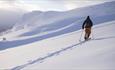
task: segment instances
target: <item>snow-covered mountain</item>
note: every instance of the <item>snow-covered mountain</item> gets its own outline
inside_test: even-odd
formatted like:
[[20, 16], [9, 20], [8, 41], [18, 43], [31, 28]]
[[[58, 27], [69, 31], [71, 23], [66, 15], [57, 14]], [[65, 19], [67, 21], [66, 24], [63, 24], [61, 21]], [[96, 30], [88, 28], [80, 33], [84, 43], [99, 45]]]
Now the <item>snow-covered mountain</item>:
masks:
[[[34, 70], [35, 69], [39, 70], [44, 69], [48, 70], [51, 69], [55, 69], [62, 70], [66, 69], [70, 70], [75, 69], [95, 69], [99, 70], [106, 69], [106, 70], [115, 69], [115, 49], [114, 45], [115, 39], [115, 31], [114, 33], [115, 25], [115, 1], [111, 2], [109, 2], [93, 6], [76, 9], [70, 11], [62, 12], [49, 11], [47, 12], [35, 11], [28, 13], [24, 14], [22, 19], [14, 26], [12, 30], [13, 32], [0, 36], [0, 69], [22, 70], [26, 70], [30, 69]], [[92, 39], [88, 41], [83, 41], [83, 38], [84, 32], [81, 39], [81, 43], [79, 40], [82, 32], [81, 27], [82, 23], [86, 18], [89, 14], [94, 24], [91, 36]], [[7, 38], [4, 41], [3, 38]]]
[[29, 29], [30, 27], [31, 31], [30, 33], [30, 31], [26, 33], [22, 34], [25, 36], [29, 36], [41, 33], [42, 32], [50, 31], [62, 28], [63, 27], [70, 25], [73, 23], [76, 24], [73, 26], [76, 26], [75, 30], [76, 30], [80, 29], [81, 25], [82, 22], [83, 24], [83, 21], [89, 14], [92, 20], [93, 20], [94, 24], [97, 24], [113, 20], [115, 19], [115, 1], [112, 2], [109, 2], [97, 5], [86, 7], [81, 8], [77, 9], [73, 9], [73, 10], [63, 12], [49, 11], [47, 12], [35, 11], [25, 14], [23, 20], [22, 18], [21, 22], [17, 23], [13, 30], [16, 31], [14, 30], [19, 30], [25, 28]]
[[[59, 12], [49, 11], [47, 12], [35, 11], [25, 14], [22, 20], [20, 22], [22, 23], [17, 23], [15, 27], [13, 28], [13, 32], [10, 33], [5, 35], [1, 36], [1, 38], [5, 37], [8, 39], [6, 40], [12, 41], [8, 43], [12, 45], [7, 45], [7, 48], [5, 44], [1, 44], [2, 48], [0, 49], [6, 49], [11, 47], [15, 47], [21, 45], [27, 44], [37, 41], [41, 41], [41, 40], [56, 36], [64, 34], [75, 31], [81, 29], [81, 26], [83, 22], [86, 18], [86, 15], [92, 14], [91, 19], [92, 19], [94, 24], [100, 24], [98, 23], [108, 22], [114, 20], [115, 20], [115, 16], [114, 11], [115, 11], [114, 7], [115, 5], [115, 1], [111, 2], [109, 2], [97, 5], [86, 7], [80, 9], [76, 9], [69, 11], [63, 12]], [[18, 29], [16, 32], [15, 29]], [[32, 21], [35, 20], [34, 22]], [[58, 12], [58, 16], [57, 14]], [[92, 13], [89, 13], [90, 12]], [[77, 13], [79, 14], [76, 14]], [[42, 23], [39, 23], [40, 22]], [[51, 22], [53, 23], [50, 23]]]
[[0, 8], [0, 33], [7, 30], [12, 28], [15, 23], [19, 21], [24, 13], [24, 11], [22, 10], [17, 9], [13, 9], [9, 10], [11, 9], [6, 9]]

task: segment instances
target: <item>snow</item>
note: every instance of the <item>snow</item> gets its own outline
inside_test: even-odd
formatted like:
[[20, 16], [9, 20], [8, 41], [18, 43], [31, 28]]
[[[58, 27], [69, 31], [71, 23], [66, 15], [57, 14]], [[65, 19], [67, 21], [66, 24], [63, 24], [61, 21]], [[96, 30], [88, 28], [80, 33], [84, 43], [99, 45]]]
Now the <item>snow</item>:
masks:
[[115, 69], [115, 58], [114, 53], [115, 55], [114, 49], [115, 49], [114, 45], [115, 39], [115, 33], [114, 31], [115, 21], [110, 21], [112, 22], [108, 22], [94, 26], [93, 31], [94, 35], [94, 39], [90, 40], [87, 42], [83, 43], [79, 43], [79, 39], [81, 32], [81, 30], [80, 30], [73, 32], [50, 38], [41, 41], [37, 41], [26, 45], [23, 45], [19, 47], [11, 48], [6, 50], [0, 51], [0, 57], [1, 55], [0, 61], [1, 65], [0, 66], [1, 69], [22, 69], [26, 70], [29, 69], [61, 69], [59, 70], [68, 69], [106, 69]]
[[[62, 70], [69, 69], [67, 70], [78, 69], [92, 69], [100, 70], [105, 69], [109, 70], [111, 69], [115, 69], [115, 48], [114, 44], [115, 40], [115, 31], [114, 33], [115, 27], [115, 13], [113, 8], [115, 7], [114, 1], [112, 2], [104, 3], [104, 4], [87, 7], [82, 8], [64, 12], [60, 12], [50, 11], [48, 12], [34, 11], [30, 13], [25, 14], [22, 20], [14, 26], [10, 33], [0, 36], [0, 69], [22, 70], [28, 70], [28, 69], [32, 70], [36, 70], [34, 69], [40, 70], [44, 69], [49, 70], [53, 69]], [[92, 21], [93, 19], [94, 24], [91, 36], [92, 39], [88, 41], [83, 41], [83, 38], [84, 32], [81, 39], [81, 43], [79, 40], [82, 32], [81, 27], [82, 24], [86, 17], [84, 17], [90, 14], [91, 16]], [[6, 38], [6, 40], [2, 41], [2, 38]], [[92, 12], [92, 13], [89, 12], [93, 11]], [[32, 22], [35, 21], [35, 23]]]
[[0, 8], [0, 34], [1, 36], [1, 32], [5, 31], [12, 28], [14, 24], [20, 20], [22, 16], [25, 12], [24, 10], [14, 8], [12, 9], [7, 8], [9, 9]]
[[[109, 21], [115, 20], [115, 1], [111, 1], [113, 2], [109, 2], [97, 5], [91, 6], [80, 8], [75, 9], [68, 11], [63, 12], [51, 11], [44, 12], [38, 11], [34, 11], [24, 14], [24, 15], [21, 21], [16, 24], [17, 25], [13, 27], [17, 29], [15, 30], [23, 29], [25, 27], [28, 29], [34, 28], [35, 30], [34, 29], [31, 33], [29, 32], [30, 33], [25, 33], [24, 36], [27, 35], [25, 36], [29, 35], [30, 36], [33, 32], [33, 35], [39, 33], [44, 32], [48, 30], [50, 31], [56, 29], [54, 30], [59, 29], [60, 29], [62, 25], [63, 27], [72, 23], [75, 22], [76, 22], [79, 26], [81, 22], [82, 23], [85, 18], [89, 15], [93, 21], [95, 25], [96, 24], [103, 23]], [[77, 30], [80, 29], [78, 25], [77, 27]], [[77, 23], [77, 20], [81, 20], [79, 21]]]

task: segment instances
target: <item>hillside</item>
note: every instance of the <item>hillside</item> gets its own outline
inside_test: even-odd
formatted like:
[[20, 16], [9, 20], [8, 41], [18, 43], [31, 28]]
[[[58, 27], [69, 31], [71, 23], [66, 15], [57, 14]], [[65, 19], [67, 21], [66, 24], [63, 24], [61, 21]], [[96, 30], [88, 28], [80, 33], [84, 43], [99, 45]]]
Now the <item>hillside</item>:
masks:
[[22, 46], [0, 51], [0, 57], [1, 55], [0, 62], [1, 63], [3, 64], [1, 66], [0, 64], [1, 69], [11, 69], [15, 70], [20, 69], [57, 69], [94, 69], [115, 69], [114, 63], [115, 59], [113, 58], [115, 58], [114, 53], [115, 55], [114, 49], [115, 49], [114, 45], [115, 37], [114, 26], [115, 21], [111, 21], [113, 22], [109, 22], [94, 26], [93, 31], [94, 37], [93, 39], [88, 41], [89, 42], [79, 42], [79, 38], [81, 33], [81, 30], [73, 32], [58, 36], [46, 39], [41, 41], [37, 41], [26, 45], [22, 45]]
[[[115, 39], [115, 31], [114, 33], [115, 27], [115, 1], [111, 2], [109, 2], [97, 5], [86, 7], [81, 8], [63, 12], [51, 11], [44, 12], [40, 11], [34, 11], [24, 14], [21, 20], [17, 23], [14, 26], [10, 31], [9, 29], [9, 33], [5, 33], [1, 36], [0, 37], [0, 69], [23, 70], [34, 69], [40, 69], [38, 70], [44, 69], [48, 70], [55, 69], [63, 70], [66, 69], [70, 70], [75, 69], [96, 69], [100, 70], [104, 69], [108, 70], [115, 69], [115, 49], [114, 45]], [[83, 37], [84, 33], [83, 34], [80, 42], [80, 39], [79, 41], [82, 32], [81, 28], [81, 24], [82, 26], [84, 20], [86, 19], [87, 15], [90, 15], [91, 19], [92, 20], [94, 25], [92, 31], [91, 38], [92, 39], [88, 41], [84, 41]], [[7, 38], [4, 41], [3, 38]]]
[[113, 2], [107, 2], [102, 4], [91, 6], [80, 8], [75, 9], [68, 11], [63, 12], [51, 11], [44, 12], [38, 11], [34, 11], [27, 13], [24, 15], [22, 20], [18, 23], [15, 25], [13, 30], [16, 31], [14, 30], [19, 30], [24, 28], [26, 29], [30, 29], [32, 30], [26, 33], [22, 34], [24, 36], [29, 36], [38, 34], [42, 32], [45, 32], [59, 29], [69, 25], [73, 23], [76, 24], [73, 26], [77, 26], [76, 27], [74, 31], [80, 29], [81, 23], [83, 23], [83, 21], [89, 14], [92, 20], [93, 20], [94, 24], [98, 24], [110, 21], [115, 20], [115, 1], [111, 1]]

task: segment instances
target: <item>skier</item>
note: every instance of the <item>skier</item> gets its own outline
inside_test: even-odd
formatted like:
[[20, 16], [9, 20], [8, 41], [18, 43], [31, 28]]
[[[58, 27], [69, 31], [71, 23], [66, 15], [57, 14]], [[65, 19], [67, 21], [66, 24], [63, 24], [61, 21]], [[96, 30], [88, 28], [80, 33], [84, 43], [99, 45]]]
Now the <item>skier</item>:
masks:
[[89, 36], [90, 38], [91, 30], [92, 25], [93, 27], [93, 22], [91, 20], [89, 16], [88, 15], [86, 19], [83, 23], [82, 28], [83, 29], [85, 30], [85, 34], [84, 39], [86, 40], [90, 39]]

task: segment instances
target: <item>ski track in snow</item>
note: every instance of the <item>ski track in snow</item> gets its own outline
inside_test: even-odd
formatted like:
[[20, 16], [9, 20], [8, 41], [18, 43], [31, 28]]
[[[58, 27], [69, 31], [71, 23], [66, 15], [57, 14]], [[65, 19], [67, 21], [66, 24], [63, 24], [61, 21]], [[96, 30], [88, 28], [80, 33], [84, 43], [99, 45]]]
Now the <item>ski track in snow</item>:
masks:
[[[79, 29], [80, 28], [76, 28], [81, 26], [77, 26], [82, 22], [82, 20], [85, 18], [83, 17], [84, 18], [79, 21], [77, 21], [77, 22], [81, 22], [76, 24], [76, 22], [70, 23], [70, 24], [61, 28], [55, 30], [43, 32], [43, 35], [41, 32], [40, 36], [38, 35], [33, 35], [30, 37], [29, 35], [25, 40], [22, 36], [22, 39], [18, 39], [11, 41], [6, 41], [0, 42], [0, 51], [12, 48], [16, 49], [13, 47], [21, 46], [34, 43], [35, 42], [36, 42], [46, 39], [61, 35], [66, 34], [68, 36], [67, 32], [68, 33], [70, 33], [75, 31]], [[16, 65], [14, 63], [13, 67], [10, 67], [11, 70], [20, 70], [27, 67], [32, 65], [33, 64], [37, 63], [39, 64], [43, 62], [49, 58], [59, 55], [64, 52], [66, 51], [68, 52], [70, 50], [75, 50], [72, 48], [77, 47], [81, 47], [81, 45], [87, 43], [100, 40], [104, 41], [104, 39], [111, 39], [115, 38], [115, 36], [109, 35], [110, 36], [106, 35], [108, 36], [103, 36], [98, 38], [92, 39], [87, 42], [88, 41], [83, 41], [69, 45], [70, 46], [66, 46], [63, 48], [61, 46], [57, 46], [57, 47], [61, 47], [62, 48], [60, 48], [57, 50], [53, 50], [46, 53], [44, 53], [46, 54], [40, 57], [37, 53], [37, 58], [33, 59], [29, 59], [29, 62], [27, 58], [26, 60], [27, 60], [25, 64], [23, 61], [23, 63]], [[105, 15], [107, 13], [102, 13], [104, 14], [99, 16], [101, 17], [98, 16], [92, 19], [94, 22], [94, 24], [104, 23], [104, 22], [108, 24], [106, 24], [103, 26], [103, 24], [99, 26], [98, 25], [94, 27], [94, 30], [102, 27], [106, 27], [107, 26], [112, 24], [108, 23], [109, 20], [110, 21], [115, 20], [114, 17], [115, 17], [114, 12], [111, 16], [111, 14]], [[97, 10], [95, 11], [93, 11], [95, 12], [90, 14], [94, 16], [95, 15], [93, 14], [97, 15], [99, 14], [94, 14], [96, 13], [99, 11]], [[89, 13], [84, 13], [83, 16], [87, 15]], [[86, 11], [81, 11], [83, 12], [87, 12], [88, 10]], [[113, 25], [115, 21], [111, 23], [113, 24], [111, 25]], [[106, 10], [106, 6], [104, 9]], [[80, 15], [83, 15], [81, 14], [77, 13]], [[102, 11], [101, 8], [100, 11]], [[74, 11], [72, 12], [73, 14], [74, 12]], [[101, 14], [101, 13], [102, 12], [98, 13]], [[114, 33], [109, 33], [112, 34]], [[26, 50], [25, 48], [24, 51]], [[71, 12], [69, 13], [71, 14]], [[9, 53], [8, 51], [7, 53]], [[3, 63], [5, 63], [4, 61]], [[90, 11], [90, 8], [89, 9]], [[16, 59], [17, 61], [17, 58]]]
[[[42, 57], [38, 57], [38, 58], [34, 60], [30, 60], [30, 61], [26, 63], [12, 68], [11, 70], [19, 70], [24, 68], [37, 62], [41, 63], [45, 61], [43, 60], [45, 60], [52, 57], [56, 55], [60, 55], [59, 54], [64, 52], [65, 51], [70, 50], [74, 47], [79, 47], [83, 44], [87, 42], [89, 43], [90, 41], [93, 42], [91, 41], [101, 40], [108, 39], [115, 38], [115, 36], [111, 36], [107, 37], [104, 37], [93, 39], [86, 41], [82, 41], [76, 44], [69, 46], [65, 48], [62, 48], [59, 50], [51, 53], [50, 51], [49, 54], [46, 55]], [[98, 27], [98, 25], [93, 28], [97, 29], [95, 28], [100, 28], [104, 25], [102, 24], [101, 23]], [[108, 25], [112, 25], [109, 23], [104, 24], [107, 26]], [[114, 23], [113, 21], [112, 23]]]
[[[45, 60], [49, 58], [59, 54], [63, 52], [73, 48], [74, 47], [79, 46], [77, 45], [81, 45], [86, 42], [88, 41], [82, 41], [77, 44], [64, 48], [60, 49], [62, 50], [56, 51], [47, 55], [43, 57], [40, 57], [35, 60], [31, 61], [28, 63], [18, 66], [15, 67], [10, 70], [19, 70], [24, 68], [28, 66], [37, 62], [41, 63]], [[92, 38], [91, 40], [93, 40]], [[89, 39], [89, 41], [90, 41], [90, 40]]]
[[[56, 51], [51, 53], [50, 51], [49, 54], [46, 55], [42, 57], [38, 57], [37, 59], [28, 61], [27, 63], [17, 66], [12, 68], [11, 70], [19, 70], [24, 68], [37, 62], [41, 63], [45, 60], [56, 55], [59, 55], [61, 53], [70, 49], [70, 50], [74, 47], [78, 47], [78, 46], [83, 44], [84, 43], [88, 41], [82, 41], [78, 43], [67, 47], [65, 48], [60, 48], [60, 50]], [[115, 38], [115, 36], [110, 36], [112, 37], [103, 37], [89, 40], [89, 41], [100, 40], [106, 39]], [[101, 27], [101, 23], [99, 27], [98, 25], [93, 28], [101, 28], [103, 25], [103, 23]], [[107, 26], [108, 25], [112, 25], [110, 23], [106, 23], [108, 24], [104, 24]], [[113, 23], [113, 22], [112, 21], [112, 23]]]
[[[90, 41], [95, 41], [95, 40], [104, 40], [104, 39], [111, 39], [111, 38], [115, 38], [115, 36], [111, 36], [111, 37], [96, 38], [96, 39], [92, 39], [87, 41], [82, 41], [78, 43], [71, 46], [69, 46], [65, 48], [61, 48], [61, 50], [56, 51], [52, 53], [49, 53], [49, 54], [43, 57], [40, 57], [32, 61], [31, 60], [27, 63], [25, 64], [17, 66], [11, 69], [11, 70], [20, 70], [28, 66], [31, 65], [37, 62], [41, 63], [44, 62], [44, 60], [48, 59], [47, 59], [60, 54], [60, 53], [63, 53], [64, 51], [71, 50], [72, 48], [74, 48], [74, 47], [78, 47], [78, 46], [80, 47], [83, 44], [87, 42], [90, 42]], [[79, 45], [80, 45], [80, 46]]]

